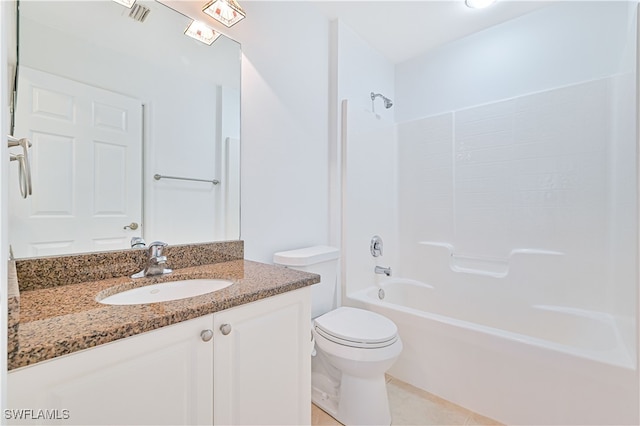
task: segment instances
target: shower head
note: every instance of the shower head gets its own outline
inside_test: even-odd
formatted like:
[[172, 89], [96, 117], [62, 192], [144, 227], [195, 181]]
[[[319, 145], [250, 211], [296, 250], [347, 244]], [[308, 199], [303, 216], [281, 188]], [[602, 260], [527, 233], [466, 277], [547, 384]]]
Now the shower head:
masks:
[[385, 108], [388, 109], [392, 107], [393, 106], [393, 102], [388, 98], [381, 94], [380, 93], [376, 94], [373, 92], [371, 92], [371, 98], [372, 102], [374, 101], [376, 97], [380, 97], [383, 99]]

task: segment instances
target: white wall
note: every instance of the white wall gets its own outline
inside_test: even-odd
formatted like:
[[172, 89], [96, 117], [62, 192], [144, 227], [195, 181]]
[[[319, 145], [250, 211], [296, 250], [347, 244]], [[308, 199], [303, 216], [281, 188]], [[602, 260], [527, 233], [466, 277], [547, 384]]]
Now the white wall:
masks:
[[378, 97], [372, 104], [370, 92], [381, 93], [393, 100], [395, 96], [395, 65], [369, 45], [347, 25], [338, 20], [335, 30], [337, 34], [338, 47], [337, 56], [337, 85], [339, 101], [346, 99], [355, 107], [370, 110], [375, 109], [376, 113], [385, 119], [393, 121], [396, 108], [384, 109], [383, 101]]
[[277, 2], [245, 1], [243, 5], [249, 18], [233, 28], [233, 37], [243, 44], [242, 74], [242, 148], [241, 237], [245, 242], [245, 258], [271, 263], [274, 252], [328, 243], [328, 207], [329, 119], [328, 115], [329, 35], [329, 24], [326, 18], [316, 12], [313, 5], [303, 2]]

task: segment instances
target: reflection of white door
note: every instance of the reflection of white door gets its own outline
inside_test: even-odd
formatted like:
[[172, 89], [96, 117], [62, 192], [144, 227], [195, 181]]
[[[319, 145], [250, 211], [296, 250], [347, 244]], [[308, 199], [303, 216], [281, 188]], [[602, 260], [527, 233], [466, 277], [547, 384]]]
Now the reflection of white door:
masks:
[[9, 219], [10, 242], [17, 257], [38, 256], [128, 248], [131, 236], [143, 234], [141, 227], [134, 231], [124, 227], [134, 222], [140, 224], [142, 212], [142, 104], [138, 100], [32, 69], [20, 67], [14, 136], [29, 138], [33, 144], [31, 149], [33, 196], [26, 199], [21, 199], [17, 178], [18, 174], [13, 165], [11, 170]]

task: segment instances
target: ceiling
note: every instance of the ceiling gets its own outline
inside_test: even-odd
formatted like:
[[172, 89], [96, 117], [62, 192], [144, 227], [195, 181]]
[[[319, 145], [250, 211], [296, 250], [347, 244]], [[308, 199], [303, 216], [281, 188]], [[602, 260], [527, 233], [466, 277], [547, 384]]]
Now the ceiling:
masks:
[[[436, 47], [517, 17], [561, 0], [499, 0], [491, 7], [484, 9], [471, 9], [466, 6], [464, 0], [296, 0], [312, 3], [330, 20], [339, 19], [354, 31], [364, 40], [393, 63], [400, 63]], [[182, 13], [207, 22], [215, 28], [220, 28], [220, 24], [201, 12], [205, 0], [157, 0]], [[274, 1], [272, 0], [239, 0], [241, 5], [256, 1]], [[249, 25], [252, 17], [250, 12], [248, 18], [244, 25]]]
[[[382, 54], [392, 63], [400, 63], [436, 47], [530, 12], [560, 0], [542, 0], [534, 1], [512, 0], [497, 0], [496, 4], [486, 9], [469, 9], [462, 0], [300, 0], [312, 3], [330, 20], [339, 19], [371, 46]], [[156, 0], [187, 16], [197, 16], [200, 20], [208, 21], [215, 28], [220, 28], [219, 24], [201, 12], [202, 6], [207, 0]], [[240, 4], [254, 1], [271, 1], [269, 0], [240, 0]], [[47, 8], [48, 13], [55, 13], [55, 9]], [[115, 8], [107, 2], [105, 7]], [[140, 0], [139, 2], [148, 3], [152, 2]], [[251, 14], [246, 21], [250, 22]], [[77, 20], [75, 13], [72, 17]]]
[[371, 46], [393, 63], [400, 63], [436, 47], [530, 12], [553, 3], [549, 0], [536, 1], [500, 0], [491, 7], [484, 9], [471, 9], [465, 6], [464, 0], [431, 0], [387, 1], [381, 0], [339, 1], [314, 1], [320, 11], [330, 19], [339, 19], [354, 31]]

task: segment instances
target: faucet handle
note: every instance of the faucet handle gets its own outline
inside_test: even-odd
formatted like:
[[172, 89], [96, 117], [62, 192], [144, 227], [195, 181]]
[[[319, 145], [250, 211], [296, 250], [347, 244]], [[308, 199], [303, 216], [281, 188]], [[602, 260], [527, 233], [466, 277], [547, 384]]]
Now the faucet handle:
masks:
[[370, 250], [371, 254], [373, 257], [377, 257], [382, 256], [383, 252], [383, 242], [381, 237], [377, 235], [374, 235], [371, 240], [370, 245]]
[[150, 257], [155, 257], [162, 256], [163, 249], [168, 245], [167, 243], [160, 241], [155, 241], [151, 243], [150, 243], [148, 247], [149, 247], [149, 253]]
[[165, 256], [153, 256], [155, 257], [151, 257], [150, 261], [152, 265], [153, 264], [159, 265], [164, 264], [167, 262], [167, 257]]
[[141, 237], [133, 237], [132, 236], [130, 246], [131, 244], [131, 248], [136, 248], [145, 247], [146, 243], [144, 239]]

